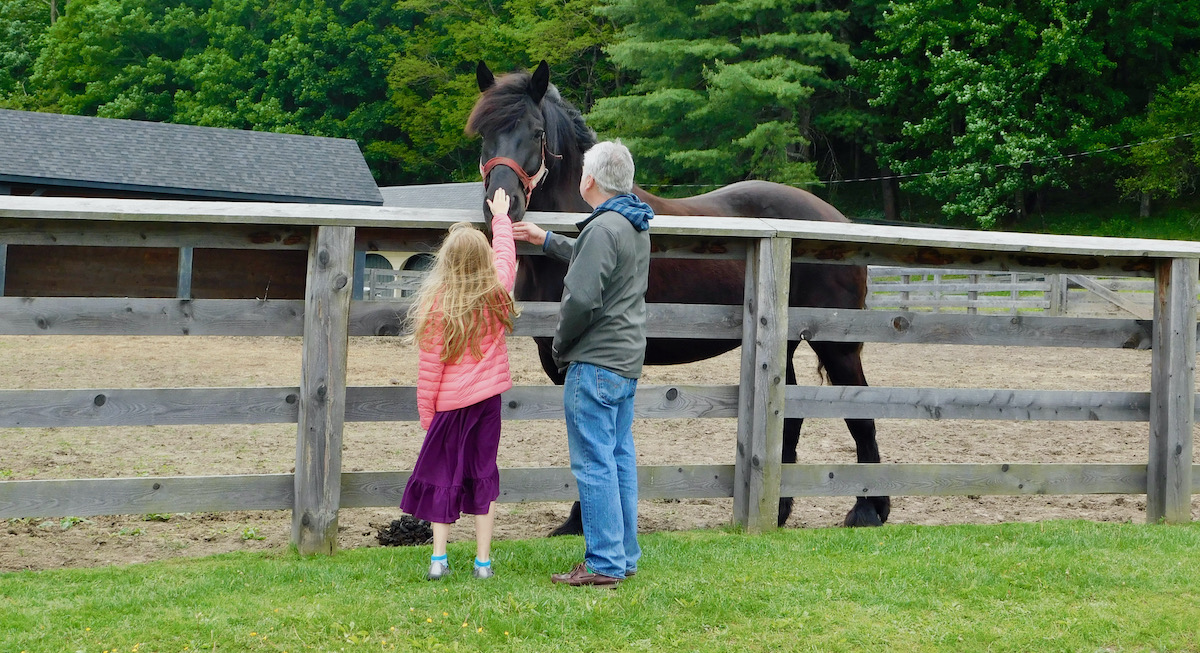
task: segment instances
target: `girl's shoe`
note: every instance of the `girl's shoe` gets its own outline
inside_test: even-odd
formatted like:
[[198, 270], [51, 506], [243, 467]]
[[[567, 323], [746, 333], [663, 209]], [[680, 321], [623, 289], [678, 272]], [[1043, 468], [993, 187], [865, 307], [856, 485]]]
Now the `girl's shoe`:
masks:
[[427, 575], [427, 579], [432, 581], [439, 580], [450, 573], [449, 567], [447, 562], [438, 560], [440, 561], [431, 561], [429, 571]]
[[473, 572], [474, 579], [485, 579], [494, 576], [494, 572], [491, 564], [486, 566], [475, 566]]

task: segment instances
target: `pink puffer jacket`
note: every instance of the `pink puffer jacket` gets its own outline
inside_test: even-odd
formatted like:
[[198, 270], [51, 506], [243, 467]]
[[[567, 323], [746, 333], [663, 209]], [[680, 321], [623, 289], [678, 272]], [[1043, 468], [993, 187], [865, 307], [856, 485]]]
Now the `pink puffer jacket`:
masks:
[[[494, 320], [492, 327], [480, 344], [481, 358], [475, 359], [469, 347], [457, 363], [442, 363], [441, 356], [444, 344], [440, 333], [435, 333], [429, 345], [420, 347], [417, 391], [417, 404], [422, 429], [428, 429], [435, 413], [466, 407], [513, 388], [509, 366], [505, 331], [500, 323]], [[513, 292], [516, 270], [516, 260], [511, 219], [506, 215], [494, 215], [492, 219], [492, 246], [499, 280], [509, 292]]]

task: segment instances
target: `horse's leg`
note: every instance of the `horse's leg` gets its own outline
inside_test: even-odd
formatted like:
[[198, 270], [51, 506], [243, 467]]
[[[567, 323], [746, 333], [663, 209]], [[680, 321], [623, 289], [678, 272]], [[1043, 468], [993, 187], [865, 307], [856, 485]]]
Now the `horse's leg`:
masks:
[[[546, 374], [556, 386], [562, 386], [565, 381], [565, 375], [558, 370], [551, 353], [552, 340], [548, 338], [535, 338], [538, 348], [540, 362]], [[583, 534], [580, 505], [577, 500], [573, 505], [569, 515], [565, 522], [550, 532], [548, 536], [571, 535], [579, 535]]]
[[[812, 347], [825, 369], [832, 385], [859, 386], [868, 386], [862, 366], [861, 343], [811, 342]], [[858, 496], [855, 504], [844, 520], [844, 526], [878, 526], [886, 522], [890, 512], [890, 496]], [[856, 444], [858, 463], [879, 463], [881, 459], [877, 441], [874, 419], [845, 419], [847, 426]]]
[[[797, 449], [799, 437], [802, 428], [803, 418], [785, 418], [783, 429], [782, 454], [782, 462], [786, 464], [795, 463], [797, 459]], [[797, 386], [797, 381], [793, 359], [794, 353], [799, 345], [799, 341], [789, 341], [787, 350], [786, 381], [786, 386]], [[778, 526], [783, 527], [793, 510], [794, 499], [790, 497], [781, 497], [779, 501], [778, 520]]]

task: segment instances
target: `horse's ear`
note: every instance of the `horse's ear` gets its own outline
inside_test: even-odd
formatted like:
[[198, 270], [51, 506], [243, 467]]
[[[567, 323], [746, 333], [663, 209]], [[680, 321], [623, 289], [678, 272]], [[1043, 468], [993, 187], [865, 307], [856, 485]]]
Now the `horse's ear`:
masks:
[[492, 73], [484, 61], [480, 60], [477, 65], [476, 74], [478, 87], [480, 92], [484, 92], [493, 86], [495, 82], [494, 77]]
[[530, 89], [530, 94], [535, 104], [540, 103], [547, 91], [549, 83], [549, 67], [546, 60], [542, 60], [532, 75]]

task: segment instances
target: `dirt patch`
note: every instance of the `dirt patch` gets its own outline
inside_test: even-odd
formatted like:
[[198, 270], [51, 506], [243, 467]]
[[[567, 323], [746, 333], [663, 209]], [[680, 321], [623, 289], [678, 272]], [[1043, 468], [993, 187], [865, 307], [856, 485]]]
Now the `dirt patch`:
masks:
[[[301, 351], [299, 338], [0, 337], [0, 388], [226, 387], [299, 385]], [[0, 480], [268, 473], [287, 473], [295, 463], [295, 424], [168, 427], [10, 429], [3, 431], [6, 452], [0, 462]], [[287, 546], [291, 525], [290, 512], [233, 512], [0, 521], [0, 571], [121, 564], [239, 550], [277, 550]], [[864, 358], [869, 381], [881, 386], [1148, 391], [1149, 351], [867, 344]], [[880, 420], [877, 432], [884, 462], [1088, 462], [1145, 463], [1149, 429], [1145, 423]], [[962, 497], [895, 497], [890, 522], [915, 524], [988, 523], [1066, 518], [1139, 522], [1145, 519], [1145, 496], [1101, 495], [1094, 496]], [[733, 463], [737, 426], [733, 419], [636, 421], [635, 436], [640, 464]], [[343, 464], [346, 471], [410, 469], [424, 435], [415, 423], [350, 423], [346, 428]], [[413, 385], [416, 377], [414, 351], [394, 338], [354, 338], [350, 350], [350, 385]], [[565, 428], [558, 420], [505, 423], [499, 461], [502, 467], [567, 466]], [[731, 521], [731, 499], [642, 501], [641, 530], [648, 531], [720, 527]], [[495, 533], [500, 541], [548, 532], [566, 518], [570, 503], [500, 504]], [[804, 425], [798, 454], [801, 462], [853, 462], [854, 445], [840, 420], [810, 419]], [[647, 368], [642, 384], [736, 384], [740, 355], [736, 351], [709, 361], [682, 366]], [[343, 509], [339, 519], [339, 547], [378, 546], [377, 534], [401, 516], [397, 509]], [[789, 527], [839, 526], [852, 498], [798, 499]], [[512, 365], [516, 384], [546, 384], [530, 338], [511, 340]], [[796, 358], [801, 383], [817, 384], [815, 357], [803, 347]], [[451, 531], [453, 541], [473, 538], [470, 518]]]

